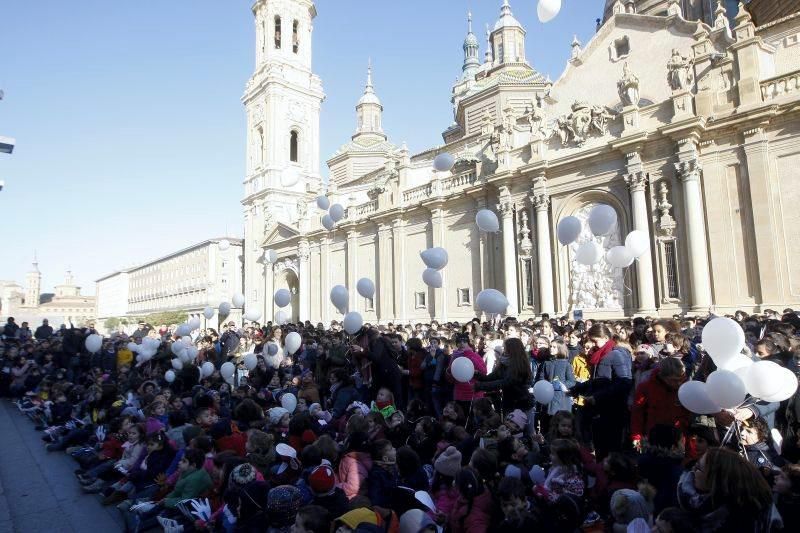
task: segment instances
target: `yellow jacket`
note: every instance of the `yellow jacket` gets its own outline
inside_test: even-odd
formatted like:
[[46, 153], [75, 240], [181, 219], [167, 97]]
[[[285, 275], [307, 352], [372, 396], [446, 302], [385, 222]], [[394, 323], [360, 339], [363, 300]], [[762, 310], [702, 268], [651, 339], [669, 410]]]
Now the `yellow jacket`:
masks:
[[126, 365], [130, 366], [133, 360], [133, 353], [125, 347], [122, 348], [117, 351], [117, 369], [121, 368], [121, 367]]
[[[583, 357], [576, 355], [572, 361], [572, 368], [576, 381], [581, 382], [587, 381], [591, 376], [587, 360]], [[575, 403], [581, 407], [584, 403], [583, 397], [577, 397]]]

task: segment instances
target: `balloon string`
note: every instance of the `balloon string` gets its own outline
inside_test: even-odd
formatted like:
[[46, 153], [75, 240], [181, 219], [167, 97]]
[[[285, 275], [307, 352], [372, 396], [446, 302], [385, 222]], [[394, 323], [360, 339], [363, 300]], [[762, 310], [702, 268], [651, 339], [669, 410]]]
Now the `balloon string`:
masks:
[[632, 298], [633, 293], [632, 288], [628, 286], [626, 280], [629, 276], [629, 270], [630, 269], [627, 268], [623, 269], [623, 279], [622, 283], [625, 290], [624, 295], [627, 296], [631, 296]]

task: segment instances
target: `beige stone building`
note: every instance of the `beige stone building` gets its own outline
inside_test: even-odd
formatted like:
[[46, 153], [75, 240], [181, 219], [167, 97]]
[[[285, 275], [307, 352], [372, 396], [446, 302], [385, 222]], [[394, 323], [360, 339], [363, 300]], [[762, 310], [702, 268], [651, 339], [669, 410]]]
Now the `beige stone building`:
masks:
[[[797, 306], [800, 301], [800, 257], [793, 244], [800, 239], [797, 205], [800, 193], [800, 2], [709, 2], [705, 0], [607, 0], [597, 32], [587, 44], [573, 40], [571, 57], [558, 80], [549, 81], [530, 65], [536, 61], [526, 46], [526, 32], [505, 0], [482, 48], [469, 22], [462, 75], [453, 88], [454, 121], [443, 133], [444, 145], [416, 154], [388, 142], [381, 120], [382, 106], [370, 74], [357, 109], [356, 130], [351, 140], [329, 159], [330, 182], [324, 186], [316, 170], [318, 141], [307, 141], [298, 160], [291, 117], [317, 116], [319, 91], [309, 93], [308, 80], [320, 87], [310, 68], [310, 23], [316, 13], [310, 0], [259, 0], [254, 7], [259, 35], [257, 68], [244, 99], [248, 114], [249, 139], [266, 131], [272, 147], [265, 153], [265, 142], [248, 142], [248, 162], [275, 159], [274, 169], [248, 168], [245, 199], [246, 293], [263, 306], [267, 320], [273, 315], [272, 293], [285, 286], [295, 294], [290, 310], [292, 318], [328, 321], [341, 318], [328, 299], [331, 286], [348, 286], [351, 308], [373, 322], [469, 319], [476, 315], [475, 297], [484, 287], [501, 289], [512, 304], [508, 313], [525, 317], [582, 310], [587, 317], [606, 317], [762, 310]], [[575, 245], [561, 246], [555, 238], [556, 223], [568, 214], [584, 219], [594, 204], [612, 205], [618, 216], [617, 228], [599, 242], [606, 249], [623, 242], [628, 232], [636, 228], [650, 234], [650, 251], [624, 271], [603, 261], [589, 268], [575, 262], [576, 245], [594, 237], [586, 229]], [[444, 246], [450, 254], [441, 289], [428, 289], [422, 281], [419, 252], [431, 246]], [[276, 48], [272, 38], [280, 17], [299, 22], [302, 60], [291, 50]], [[346, 217], [330, 232], [322, 227], [314, 199], [321, 192], [346, 208]], [[499, 234], [480, 233], [474, 221], [477, 209], [494, 209], [502, 223]], [[376, 281], [377, 293], [369, 302], [357, 295], [355, 282], [364, 276]], [[304, 168], [290, 195], [280, 183], [293, 161]], [[450, 172], [435, 172], [432, 159], [447, 151], [457, 159]], [[262, 255], [267, 248], [277, 251], [278, 262], [265, 264]], [[257, 107], [268, 110], [260, 123], [251, 121]], [[264, 120], [276, 126], [258, 130]], [[281, 85], [280, 72], [292, 74]]]
[[[170, 311], [185, 311], [188, 318], [197, 316], [203, 319], [202, 312], [207, 305], [216, 309], [221, 302], [231, 302], [232, 295], [242, 291], [242, 239], [218, 238], [204, 241], [134, 267], [113, 273], [96, 280], [97, 316], [100, 323], [108, 318], [141, 317], [154, 313]], [[233, 309], [230, 314], [231, 320], [240, 320], [242, 309]], [[208, 324], [217, 327], [217, 315]]]

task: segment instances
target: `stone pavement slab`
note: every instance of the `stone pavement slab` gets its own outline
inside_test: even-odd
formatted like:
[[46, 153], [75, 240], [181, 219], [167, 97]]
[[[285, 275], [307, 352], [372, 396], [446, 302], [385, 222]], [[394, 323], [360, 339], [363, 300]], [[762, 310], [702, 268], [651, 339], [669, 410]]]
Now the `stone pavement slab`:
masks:
[[7, 400], [0, 400], [0, 533], [101, 533], [122, 531], [122, 521], [115, 507], [104, 508], [97, 497], [84, 494], [73, 473], [78, 464], [62, 452], [48, 453], [41, 440], [41, 433], [35, 430], [32, 422], [18, 411], [15, 405]]

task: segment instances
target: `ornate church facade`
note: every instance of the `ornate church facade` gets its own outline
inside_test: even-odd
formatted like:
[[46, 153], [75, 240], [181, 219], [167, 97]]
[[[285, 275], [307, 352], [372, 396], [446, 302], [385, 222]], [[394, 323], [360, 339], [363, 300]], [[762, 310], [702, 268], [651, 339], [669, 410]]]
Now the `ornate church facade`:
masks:
[[[312, 0], [259, 0], [253, 7], [256, 23], [256, 69], [243, 97], [248, 119], [248, 163], [244, 197], [246, 305], [263, 311], [266, 321], [274, 317], [273, 292], [287, 287], [293, 295], [290, 318], [326, 322], [342, 317], [329, 301], [331, 287], [344, 284], [350, 292], [350, 307], [372, 323], [467, 320], [478, 314], [474, 298], [484, 287], [501, 289], [512, 304], [507, 314], [525, 317], [582, 310], [587, 317], [747, 311], [796, 306], [800, 300], [800, 222], [797, 209], [800, 195], [800, 5], [788, 1], [777, 11], [769, 2], [751, 0], [748, 5], [700, 0], [607, 0], [596, 34], [584, 45], [575, 38], [565, 72], [554, 82], [534, 70], [526, 53], [526, 31], [504, 0], [496, 23], [487, 28], [484, 52], [469, 19], [461, 76], [452, 89], [454, 121], [443, 133], [444, 145], [415, 155], [388, 140], [381, 121], [383, 108], [369, 73], [364, 93], [358, 103], [355, 135], [328, 160], [329, 180], [323, 183], [319, 166], [319, 108], [324, 97], [319, 79], [311, 70], [311, 32], [316, 12]], [[592, 237], [586, 230], [573, 245], [562, 247], [555, 238], [556, 223], [568, 214], [584, 219], [595, 204], [611, 205], [618, 214], [617, 228], [601, 240], [606, 249], [622, 243], [627, 232], [637, 228], [650, 234], [650, 251], [625, 270], [615, 269], [603, 261], [589, 268], [575, 262], [576, 247]], [[450, 257], [440, 290], [424, 286], [419, 252], [434, 245], [446, 248]], [[332, 231], [325, 231], [314, 199], [322, 193], [345, 207], [346, 215]], [[480, 233], [474, 222], [476, 211], [494, 209], [502, 223], [499, 234]], [[373, 280], [378, 290], [372, 300], [359, 297], [355, 282], [364, 276]], [[445, 151], [455, 156], [456, 164], [449, 172], [434, 171], [433, 158]], [[267, 248], [277, 251], [276, 263], [263, 259]]]

